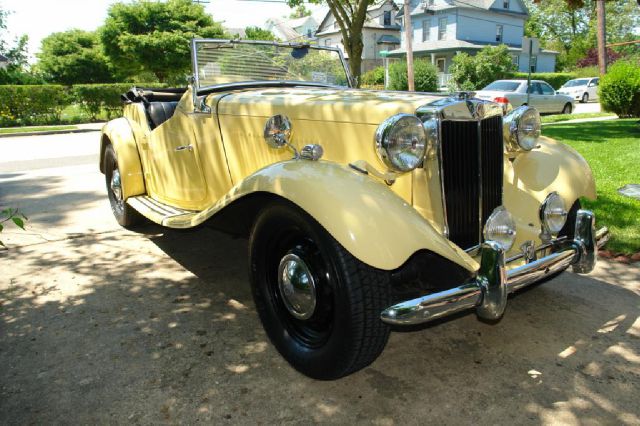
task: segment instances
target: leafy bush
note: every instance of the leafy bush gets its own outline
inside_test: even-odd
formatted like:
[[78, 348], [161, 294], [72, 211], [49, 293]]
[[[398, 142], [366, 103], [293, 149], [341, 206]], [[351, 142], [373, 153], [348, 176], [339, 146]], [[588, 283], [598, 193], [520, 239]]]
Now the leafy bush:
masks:
[[0, 85], [0, 98], [2, 101], [0, 104], [0, 126], [42, 124], [53, 124], [60, 121], [60, 115], [63, 109], [71, 103], [72, 99], [69, 93], [69, 89], [60, 85]]
[[[563, 84], [572, 79], [579, 78], [575, 73], [531, 73], [531, 80], [542, 80], [550, 84], [556, 90], [560, 88]], [[524, 72], [519, 72], [517, 73], [510, 73], [507, 78], [520, 79], [527, 79], [528, 74]]]
[[363, 74], [361, 78], [361, 81], [363, 85], [369, 86], [384, 85], [384, 67], [377, 67]]
[[484, 87], [493, 81], [507, 77], [516, 68], [512, 60], [508, 47], [504, 44], [499, 46], [487, 46], [481, 49], [474, 57], [466, 53], [461, 53], [453, 57], [452, 63], [449, 68], [449, 72], [452, 76], [450, 85], [450, 89], [457, 90], [476, 90]]
[[[416, 91], [427, 92], [432, 92], [437, 91], [437, 72], [436, 67], [426, 60], [418, 59], [414, 61], [414, 82]], [[403, 61], [389, 64], [389, 90], [399, 90], [404, 91], [408, 90], [407, 69], [407, 63]]]
[[129, 83], [116, 83], [112, 84], [93, 84], [73, 85], [73, 91], [74, 97], [76, 101], [80, 106], [89, 116], [91, 120], [95, 120], [101, 112], [105, 112], [109, 118], [116, 116], [121, 111], [122, 103], [120, 95], [130, 89], [133, 85]]
[[[582, 59], [578, 60], [576, 66], [579, 68], [589, 67], [598, 65], [598, 48], [590, 48]], [[622, 55], [618, 53], [611, 48], [607, 48], [607, 63], [611, 64], [615, 62], [620, 59]]]
[[600, 79], [599, 92], [600, 102], [604, 110], [614, 113], [621, 117], [640, 117], [640, 67], [639, 65], [621, 60], [612, 65], [604, 76]]
[[600, 75], [599, 69], [598, 66], [590, 66], [588, 67], [578, 68], [572, 71], [572, 74], [574, 74], [574, 78], [581, 78], [596, 77]]

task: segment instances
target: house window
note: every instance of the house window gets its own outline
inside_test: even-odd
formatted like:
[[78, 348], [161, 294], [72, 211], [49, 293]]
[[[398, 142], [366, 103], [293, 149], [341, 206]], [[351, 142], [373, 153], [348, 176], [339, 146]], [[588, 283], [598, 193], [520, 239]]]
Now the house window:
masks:
[[512, 62], [516, 67], [516, 69], [519, 65], [519, 55], [513, 55], [511, 56]]
[[510, 1], [508, 0], [503, 0], [503, 8], [505, 9], [509, 9], [509, 5]]
[[430, 19], [426, 19], [422, 21], [422, 42], [427, 41], [429, 40], [430, 32]]
[[439, 19], [438, 32], [438, 40], [445, 40], [446, 38], [447, 24], [447, 17], [444, 17]]
[[384, 18], [383, 25], [386, 26], [390, 26], [391, 24], [391, 11], [385, 11], [384, 14]]
[[497, 42], [501, 43], [503, 40], [503, 25], [496, 25], [496, 42]]
[[324, 42], [324, 46], [329, 47], [331, 46], [331, 40], [330, 38], [326, 38]]
[[307, 29], [307, 38], [310, 38], [308, 39], [312, 38], [313, 34], [312, 35], [312, 31], [311, 29]]

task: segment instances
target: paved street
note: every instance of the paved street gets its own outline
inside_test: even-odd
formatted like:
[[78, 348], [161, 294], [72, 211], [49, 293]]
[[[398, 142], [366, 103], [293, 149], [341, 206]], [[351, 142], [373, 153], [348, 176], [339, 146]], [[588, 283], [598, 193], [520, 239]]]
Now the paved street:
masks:
[[26, 233], [7, 226], [0, 237], [11, 249], [0, 253], [0, 424], [77, 424], [242, 423], [437, 424], [640, 424], [640, 267], [602, 261], [591, 276], [564, 275], [512, 297], [503, 321], [496, 325], [481, 323], [472, 314], [416, 330], [393, 332], [385, 352], [373, 365], [345, 379], [331, 382], [313, 381], [293, 371], [268, 342], [255, 312], [248, 284], [246, 242], [203, 227], [192, 231], [171, 231], [149, 224], [136, 233], [121, 229], [112, 218], [101, 175], [97, 170], [98, 133], [0, 139], [0, 206], [20, 207], [30, 219]]

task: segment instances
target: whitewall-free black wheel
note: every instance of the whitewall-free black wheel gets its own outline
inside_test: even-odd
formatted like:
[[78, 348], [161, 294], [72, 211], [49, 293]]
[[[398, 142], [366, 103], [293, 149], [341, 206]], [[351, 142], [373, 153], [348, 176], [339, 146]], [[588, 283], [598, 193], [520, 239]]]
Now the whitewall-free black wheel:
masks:
[[112, 211], [118, 223], [124, 227], [130, 228], [141, 222], [142, 218], [139, 213], [126, 203], [123, 197], [122, 182], [116, 155], [112, 145], [106, 145], [104, 156], [104, 164], [106, 188]]
[[336, 379], [354, 372], [372, 363], [383, 350], [389, 336], [389, 328], [380, 319], [380, 312], [389, 306], [389, 273], [366, 265], [352, 256], [312, 218], [296, 206], [283, 202], [266, 207], [256, 221], [250, 237], [250, 272], [254, 301], [265, 330], [275, 347], [292, 366], [307, 376], [318, 379]]

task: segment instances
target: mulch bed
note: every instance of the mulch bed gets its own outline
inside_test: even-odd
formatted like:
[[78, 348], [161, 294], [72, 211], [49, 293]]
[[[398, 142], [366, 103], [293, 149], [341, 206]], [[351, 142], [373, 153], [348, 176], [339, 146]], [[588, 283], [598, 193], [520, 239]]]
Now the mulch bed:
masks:
[[600, 257], [605, 258], [617, 262], [629, 264], [633, 263], [640, 262], [640, 252], [632, 254], [626, 254], [612, 251], [608, 250], [601, 250], [597, 253]]

